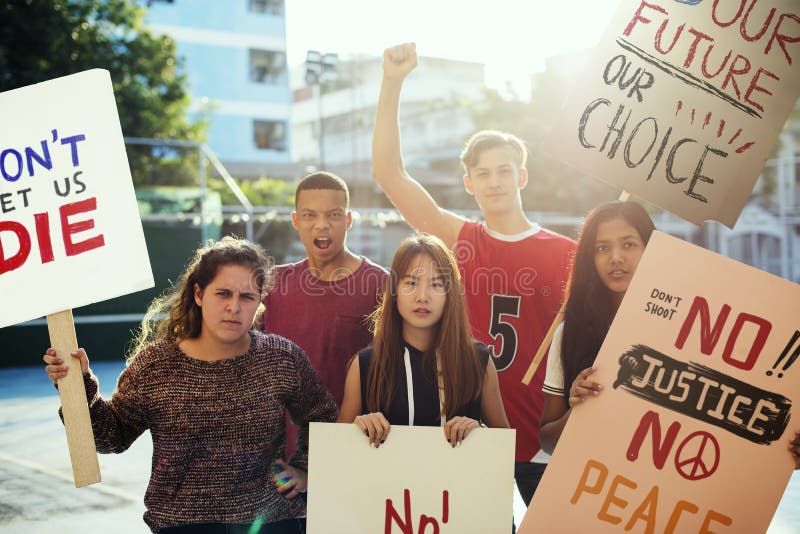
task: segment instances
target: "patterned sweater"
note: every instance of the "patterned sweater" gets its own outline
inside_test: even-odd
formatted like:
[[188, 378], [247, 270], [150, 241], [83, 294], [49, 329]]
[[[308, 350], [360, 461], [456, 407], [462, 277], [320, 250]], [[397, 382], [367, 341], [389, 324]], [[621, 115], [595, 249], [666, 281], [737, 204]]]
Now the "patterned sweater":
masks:
[[301, 516], [306, 509], [302, 497], [287, 499], [276, 491], [272, 471], [273, 460], [283, 456], [285, 444], [284, 408], [301, 428], [297, 451], [289, 464], [307, 470], [308, 426], [309, 421], [335, 421], [336, 405], [302, 351], [287, 339], [253, 331], [251, 347], [245, 354], [222, 361], [202, 361], [188, 357], [174, 342], [163, 340], [152, 343], [134, 359], [119, 377], [117, 387], [109, 401], [99, 396], [97, 378], [87, 372], [84, 377], [96, 445], [100, 452], [119, 453], [125, 450], [146, 430], [150, 430], [153, 442], [152, 472], [144, 500], [147, 509], [143, 518], [153, 532], [169, 526], [202, 522], [247, 523], [261, 517], [266, 523]]

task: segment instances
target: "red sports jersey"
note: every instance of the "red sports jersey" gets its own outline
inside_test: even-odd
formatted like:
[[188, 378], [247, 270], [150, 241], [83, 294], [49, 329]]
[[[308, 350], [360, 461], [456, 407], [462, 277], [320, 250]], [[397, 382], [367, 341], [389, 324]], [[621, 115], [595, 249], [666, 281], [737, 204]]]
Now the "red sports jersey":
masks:
[[521, 234], [508, 236], [489, 231], [483, 223], [467, 222], [462, 227], [454, 250], [462, 275], [472, 335], [492, 349], [493, 360], [497, 369], [501, 395], [511, 427], [516, 429], [516, 461], [529, 463], [539, 450], [538, 429], [543, 407], [542, 387], [547, 363], [542, 361], [528, 387], [522, 383], [522, 379], [560, 307], [575, 243], [571, 239], [537, 226]]

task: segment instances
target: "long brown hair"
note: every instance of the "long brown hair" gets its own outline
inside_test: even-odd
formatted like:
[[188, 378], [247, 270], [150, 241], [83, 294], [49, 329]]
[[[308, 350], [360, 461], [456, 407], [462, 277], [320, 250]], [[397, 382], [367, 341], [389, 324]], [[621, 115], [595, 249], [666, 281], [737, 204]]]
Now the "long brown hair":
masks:
[[366, 394], [366, 406], [369, 411], [379, 411], [388, 408], [393, 393], [398, 385], [403, 352], [403, 341], [402, 337], [403, 321], [397, 306], [398, 285], [417, 256], [426, 255], [432, 259], [444, 281], [446, 296], [445, 306], [438, 327], [433, 346], [424, 356], [428, 365], [435, 365], [435, 356], [439, 354], [445, 398], [444, 410], [448, 419], [454, 416], [457, 410], [479, 396], [482, 387], [483, 371], [471, 338], [458, 269], [454, 258], [442, 241], [435, 236], [423, 234], [407, 238], [400, 245], [394, 257], [381, 304], [372, 315], [374, 338], [374, 348], [367, 375]]
[[157, 339], [165, 338], [177, 341], [183, 339], [196, 338], [200, 335], [202, 326], [202, 311], [193, 298], [195, 283], [202, 290], [215, 278], [220, 268], [231, 264], [249, 267], [253, 272], [256, 292], [262, 297], [267, 288], [271, 272], [272, 262], [262, 247], [243, 239], [225, 237], [217, 242], [211, 241], [196, 250], [194, 256], [176, 283], [163, 294], [152, 301], [133, 340], [126, 358], [128, 363], [151, 342]]
[[624, 220], [636, 229], [644, 245], [647, 244], [655, 226], [650, 217], [641, 205], [632, 201], [614, 201], [597, 206], [586, 218], [578, 239], [569, 285], [569, 291], [564, 316], [564, 327], [561, 348], [561, 356], [564, 374], [565, 399], [569, 399], [569, 387], [580, 372], [593, 364], [617, 311], [617, 307], [611, 292], [602, 281], [595, 267], [595, 244], [599, 225], [604, 222], [619, 218]]

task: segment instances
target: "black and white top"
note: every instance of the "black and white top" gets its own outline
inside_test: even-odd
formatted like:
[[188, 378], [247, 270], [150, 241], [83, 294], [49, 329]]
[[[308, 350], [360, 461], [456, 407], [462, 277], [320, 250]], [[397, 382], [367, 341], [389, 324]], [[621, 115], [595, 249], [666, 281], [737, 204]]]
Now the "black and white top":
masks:
[[542, 388], [543, 392], [555, 396], [563, 397], [565, 392], [564, 376], [563, 365], [561, 357], [561, 349], [564, 325], [563, 321], [558, 326], [553, 336], [548, 355], [545, 379]]
[[[410, 345], [404, 344], [405, 353], [399, 364], [399, 378], [388, 409], [380, 410], [391, 425], [428, 426], [438, 426], [442, 424], [436, 366], [433, 355], [427, 355]], [[361, 383], [362, 413], [368, 413], [366, 398], [368, 372], [373, 350], [371, 345], [358, 353]], [[456, 411], [456, 415], [467, 417], [481, 421], [481, 394]], [[487, 347], [478, 341], [473, 341], [484, 372], [488, 363], [489, 351]]]

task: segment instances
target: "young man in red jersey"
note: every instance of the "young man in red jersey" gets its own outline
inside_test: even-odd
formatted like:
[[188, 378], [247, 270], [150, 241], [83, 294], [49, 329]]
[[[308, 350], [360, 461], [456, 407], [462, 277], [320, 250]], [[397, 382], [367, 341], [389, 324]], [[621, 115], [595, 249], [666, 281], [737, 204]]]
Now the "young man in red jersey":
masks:
[[472, 222], [440, 207], [422, 186], [406, 172], [401, 154], [398, 120], [400, 94], [404, 79], [417, 65], [416, 47], [410, 43], [389, 48], [384, 52], [382, 85], [374, 131], [372, 161], [374, 178], [409, 224], [417, 230], [438, 236], [454, 251], [462, 273], [472, 335], [491, 348], [499, 379], [502, 399], [511, 426], [516, 429], [515, 479], [524, 501], [528, 506], [550, 457], [539, 448], [538, 430], [543, 404], [542, 386], [546, 365], [542, 364], [528, 385], [523, 384], [522, 379], [560, 307], [574, 245], [572, 240], [543, 228], [527, 219], [522, 209], [520, 191], [527, 185], [526, 150], [521, 140], [508, 133], [482, 130], [471, 137], [461, 156], [465, 172], [463, 182], [467, 193], [473, 196], [484, 218], [485, 222]]

